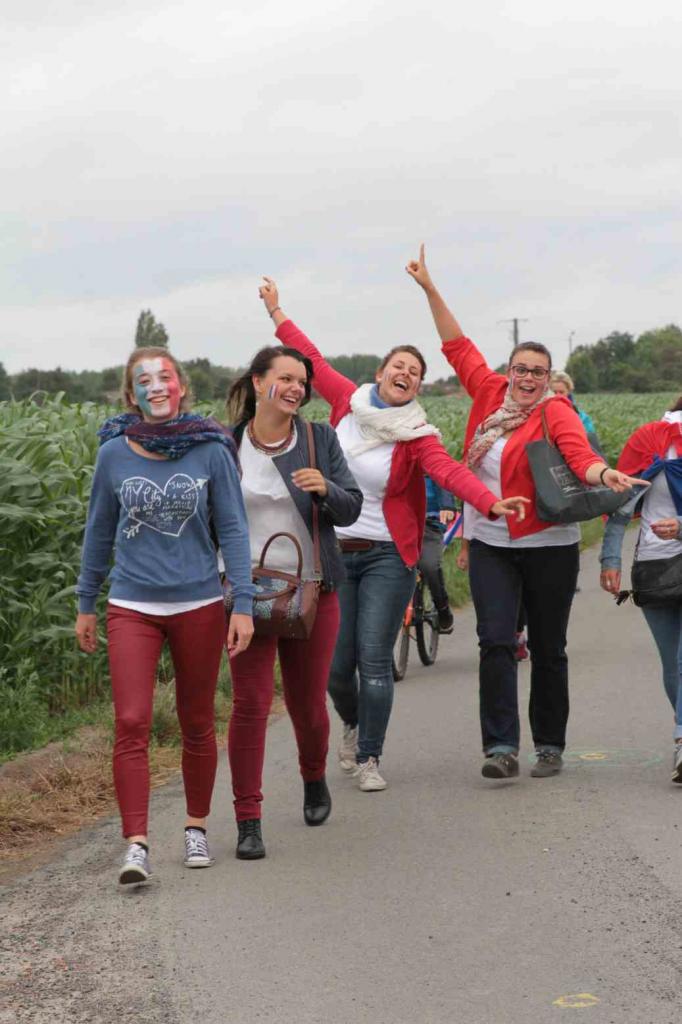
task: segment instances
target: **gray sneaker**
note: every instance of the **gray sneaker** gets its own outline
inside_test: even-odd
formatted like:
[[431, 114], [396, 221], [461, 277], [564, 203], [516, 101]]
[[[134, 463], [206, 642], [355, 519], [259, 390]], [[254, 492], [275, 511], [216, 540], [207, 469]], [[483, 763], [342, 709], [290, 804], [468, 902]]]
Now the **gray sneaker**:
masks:
[[682, 783], [682, 741], [675, 744], [673, 759], [673, 769], [671, 778], [674, 783]]
[[563, 760], [562, 755], [558, 751], [546, 750], [538, 750], [536, 762], [531, 769], [530, 774], [532, 777], [543, 778], [549, 777], [560, 773], [563, 767]]
[[211, 866], [215, 861], [210, 855], [206, 833], [202, 830], [197, 828], [189, 827], [185, 829], [185, 853], [184, 866], [190, 868], [203, 868]]
[[137, 884], [147, 881], [152, 874], [147, 849], [136, 841], [129, 845], [119, 872], [119, 881], [120, 885]]
[[510, 753], [494, 753], [486, 757], [480, 773], [486, 778], [495, 779], [505, 779], [514, 778], [519, 775], [519, 765], [517, 755]]

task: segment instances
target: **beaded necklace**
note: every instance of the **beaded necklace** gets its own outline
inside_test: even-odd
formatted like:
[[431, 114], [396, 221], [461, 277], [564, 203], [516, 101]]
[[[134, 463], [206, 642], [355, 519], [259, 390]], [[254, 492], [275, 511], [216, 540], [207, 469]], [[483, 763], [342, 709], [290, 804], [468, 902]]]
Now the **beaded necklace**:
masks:
[[247, 425], [247, 431], [250, 442], [255, 449], [271, 457], [283, 453], [290, 445], [292, 441], [294, 430], [293, 417], [290, 421], [289, 431], [287, 437], [282, 441], [272, 445], [265, 444], [257, 439], [253, 426], [253, 420], [250, 420]]

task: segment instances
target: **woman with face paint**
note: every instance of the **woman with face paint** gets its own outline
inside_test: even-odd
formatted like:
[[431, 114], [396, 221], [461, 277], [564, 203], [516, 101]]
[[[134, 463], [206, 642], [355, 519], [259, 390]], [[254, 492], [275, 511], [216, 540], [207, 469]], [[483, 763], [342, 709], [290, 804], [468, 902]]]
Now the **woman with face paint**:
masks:
[[[99, 432], [101, 445], [94, 473], [78, 584], [79, 608], [75, 631], [81, 650], [90, 653], [97, 647], [96, 599], [108, 574], [111, 582], [107, 615], [108, 649], [115, 715], [114, 782], [128, 848], [118, 875], [121, 884], [144, 882], [151, 875], [147, 826], [149, 795], [148, 746], [156, 671], [163, 645], [167, 640], [175, 670], [176, 703], [183, 739], [182, 766], [187, 805], [184, 866], [194, 868], [212, 864], [206, 837], [206, 823], [214, 782], [217, 755], [214, 728], [214, 694], [225, 639], [231, 655], [247, 649], [252, 633], [252, 586], [248, 532], [233, 441], [229, 432], [214, 420], [188, 413], [188, 384], [180, 365], [163, 347], [135, 349], [124, 371], [123, 395], [129, 411], [106, 422]], [[234, 611], [227, 626], [213, 535], [218, 539], [234, 596]]]
[[414, 588], [415, 568], [420, 556], [426, 514], [425, 473], [446, 490], [472, 503], [484, 517], [523, 516], [525, 499], [511, 497], [502, 502], [468, 470], [450, 457], [416, 399], [426, 368], [421, 352], [411, 346], [397, 346], [386, 355], [376, 373], [376, 383], [359, 386], [333, 369], [310, 340], [282, 312], [275, 283], [267, 277], [259, 293], [275, 324], [277, 339], [312, 359], [316, 389], [331, 406], [331, 422], [364, 498], [361, 516], [351, 525], [338, 524], [336, 531], [348, 579], [340, 586], [341, 626], [329, 677], [329, 691], [344, 728], [339, 754], [340, 769], [355, 778], [362, 792], [385, 790], [387, 783], [378, 770], [393, 699], [392, 650], [402, 619]]
[[569, 401], [548, 389], [552, 358], [544, 345], [530, 341], [514, 347], [506, 374], [494, 373], [473, 343], [466, 338], [433, 283], [426, 267], [422, 244], [419, 259], [409, 263], [405, 270], [424, 289], [447, 359], [473, 400], [465, 435], [465, 461], [480, 480], [496, 491], [524, 495], [529, 502], [526, 519], [489, 521], [471, 509], [469, 564], [470, 584], [477, 617], [480, 654], [480, 708], [484, 761], [481, 774], [490, 779], [518, 777], [519, 725], [515, 634], [520, 603], [526, 608], [531, 662], [530, 725], [537, 758], [530, 775], [543, 778], [561, 771], [569, 707], [566, 632], [578, 572], [580, 531], [577, 524], [553, 526], [539, 519], [535, 511], [536, 495], [525, 446], [543, 437], [542, 410], [552, 439], [575, 474], [586, 484], [603, 484], [620, 493], [637, 481], [609, 467], [593, 451]]
[[[237, 858], [251, 860], [266, 856], [261, 832], [262, 776], [267, 721], [273, 694], [275, 656], [279, 656], [285, 700], [296, 736], [303, 787], [303, 816], [308, 826], [323, 825], [331, 812], [331, 799], [325, 777], [329, 730], [325, 688], [339, 625], [338, 587], [346, 576], [334, 535], [334, 526], [350, 526], [359, 516], [363, 498], [348, 468], [334, 431], [326, 424], [312, 424], [317, 468], [311, 468], [306, 426], [297, 413], [311, 396], [312, 364], [295, 349], [268, 347], [257, 353], [245, 374], [233, 384], [229, 397], [229, 412], [243, 470], [242, 489], [250, 528], [252, 564], [258, 565], [264, 545], [275, 532], [289, 533], [299, 541], [303, 556], [303, 577], [309, 579], [320, 578], [321, 592], [313, 630], [308, 640], [255, 636], [248, 650], [232, 657], [233, 705], [228, 744], [238, 831]], [[278, 538], [268, 548], [266, 567], [297, 574], [298, 555], [290, 539]], [[313, 508], [318, 514], [321, 578], [316, 573], [313, 546]]]

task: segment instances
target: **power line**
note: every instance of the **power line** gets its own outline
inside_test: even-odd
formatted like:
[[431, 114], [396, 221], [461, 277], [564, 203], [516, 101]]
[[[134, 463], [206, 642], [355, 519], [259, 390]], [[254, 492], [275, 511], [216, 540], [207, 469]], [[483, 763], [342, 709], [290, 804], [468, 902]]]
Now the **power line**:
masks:
[[503, 323], [512, 323], [513, 327], [513, 338], [514, 346], [517, 346], [519, 343], [519, 329], [518, 325], [522, 322], [528, 322], [528, 318], [517, 318], [513, 318], [497, 321]]

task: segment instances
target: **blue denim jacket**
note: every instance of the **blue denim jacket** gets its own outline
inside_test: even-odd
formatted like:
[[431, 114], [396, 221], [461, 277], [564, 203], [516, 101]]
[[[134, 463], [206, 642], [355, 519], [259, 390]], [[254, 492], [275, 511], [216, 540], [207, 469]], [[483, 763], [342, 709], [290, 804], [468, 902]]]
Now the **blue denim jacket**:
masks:
[[[622, 566], [621, 552], [625, 531], [647, 489], [643, 487], [638, 487], [630, 500], [609, 518], [605, 530], [600, 555], [601, 569], [615, 569], [620, 570]], [[677, 517], [679, 522], [682, 530], [682, 517]]]

